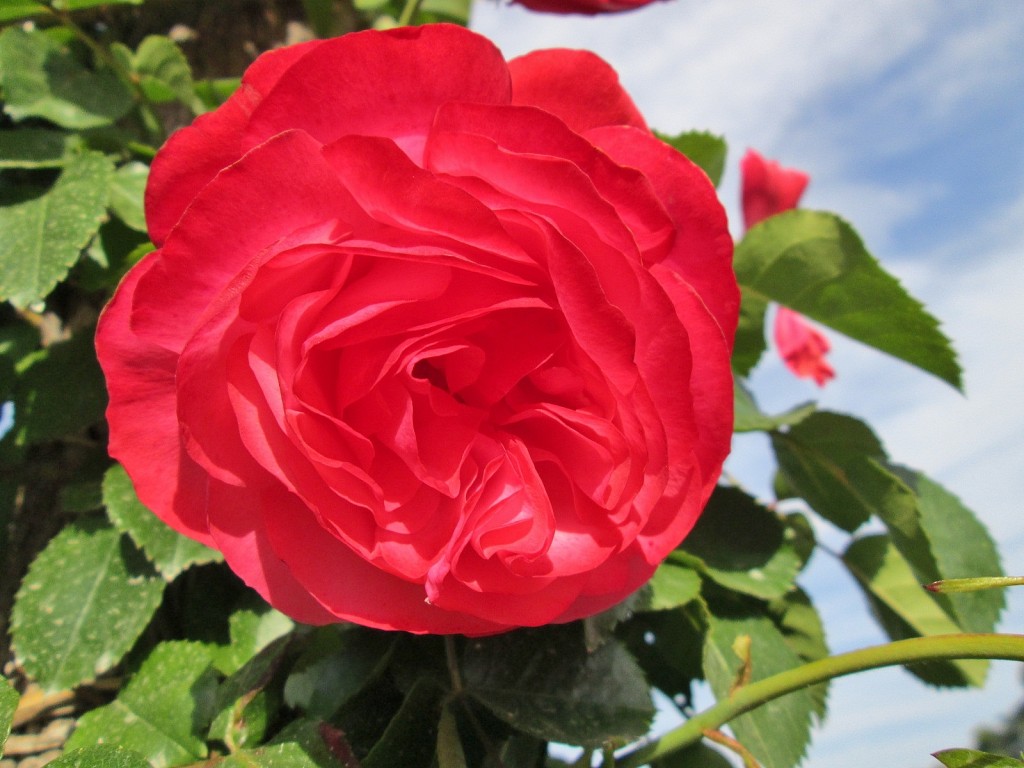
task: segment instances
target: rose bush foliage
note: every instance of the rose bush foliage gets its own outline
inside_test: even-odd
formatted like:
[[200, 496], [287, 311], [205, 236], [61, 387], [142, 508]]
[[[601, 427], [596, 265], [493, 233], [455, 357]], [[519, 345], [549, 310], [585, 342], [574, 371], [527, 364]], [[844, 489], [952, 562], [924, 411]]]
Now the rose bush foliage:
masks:
[[231, 100], [172, 136], [154, 161], [145, 203], [150, 236], [158, 247], [127, 275], [100, 320], [96, 346], [109, 388], [110, 453], [125, 465], [141, 500], [171, 527], [222, 551], [230, 567], [277, 608], [308, 624], [345, 620], [414, 632], [488, 634], [519, 626], [569, 621], [607, 608], [637, 589], [693, 526], [715, 483], [730, 443], [733, 395], [729, 359], [739, 303], [725, 218], [710, 182], [696, 166], [653, 136], [611, 68], [592, 53], [546, 50], [506, 62], [492, 43], [459, 27], [439, 25], [349, 35], [268, 52], [252, 64]]

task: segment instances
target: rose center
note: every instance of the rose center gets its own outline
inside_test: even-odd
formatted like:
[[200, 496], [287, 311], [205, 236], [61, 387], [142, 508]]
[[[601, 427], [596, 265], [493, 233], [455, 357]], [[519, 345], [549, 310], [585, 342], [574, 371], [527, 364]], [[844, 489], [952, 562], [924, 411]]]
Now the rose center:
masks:
[[434, 386], [449, 393], [449, 388], [445, 371], [439, 367], [430, 359], [420, 359], [414, 365], [411, 372], [412, 376], [419, 379], [427, 381]]

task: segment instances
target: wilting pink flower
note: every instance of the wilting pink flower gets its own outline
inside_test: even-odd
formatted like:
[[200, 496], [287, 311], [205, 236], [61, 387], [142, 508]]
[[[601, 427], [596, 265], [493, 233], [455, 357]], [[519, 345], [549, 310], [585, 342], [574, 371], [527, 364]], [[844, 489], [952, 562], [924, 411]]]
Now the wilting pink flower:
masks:
[[775, 342], [779, 353], [787, 367], [797, 376], [803, 378], [812, 378], [821, 387], [836, 376], [834, 370], [825, 359], [825, 355], [830, 349], [830, 344], [825, 336], [807, 323], [801, 315], [781, 305], [777, 310], [774, 331]]
[[146, 198], [148, 230], [158, 248], [128, 273], [100, 320], [96, 346], [109, 388], [110, 451], [127, 469], [142, 501], [174, 529], [221, 550], [229, 566], [279, 609], [308, 624], [342, 621], [415, 632], [482, 634], [579, 618], [608, 608], [638, 588], [691, 529], [715, 485], [731, 441], [733, 392], [729, 361], [739, 302], [726, 219], [714, 189], [699, 168], [653, 135], [611, 68], [593, 53], [544, 50], [507, 62], [491, 42], [459, 26], [430, 25], [359, 33], [272, 51], [254, 61], [230, 101], [172, 136], [154, 161]]

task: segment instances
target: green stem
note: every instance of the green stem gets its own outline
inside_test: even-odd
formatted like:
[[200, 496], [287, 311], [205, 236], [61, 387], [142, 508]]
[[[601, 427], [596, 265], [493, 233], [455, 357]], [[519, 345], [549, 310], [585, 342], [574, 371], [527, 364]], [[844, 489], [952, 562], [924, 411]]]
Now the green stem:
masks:
[[992, 634], [957, 634], [908, 639], [838, 655], [815, 661], [739, 688], [728, 697], [659, 738], [627, 753], [614, 762], [615, 768], [636, 768], [699, 741], [706, 730], [714, 730], [738, 716], [781, 696], [830, 679], [875, 668], [938, 660], [979, 658], [1024, 661], [1024, 635]]
[[406, 26], [410, 25], [423, 0], [407, 0], [401, 14], [397, 21], [397, 26]]

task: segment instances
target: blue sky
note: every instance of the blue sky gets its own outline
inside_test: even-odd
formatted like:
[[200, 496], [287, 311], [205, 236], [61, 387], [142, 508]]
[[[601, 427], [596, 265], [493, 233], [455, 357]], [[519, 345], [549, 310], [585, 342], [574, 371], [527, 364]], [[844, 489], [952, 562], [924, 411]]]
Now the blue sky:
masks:
[[[987, 523], [999, 543], [1007, 572], [1024, 574], [1024, 311], [1024, 9], [1018, 0], [955, 2], [951, 0], [815, 0], [668, 0], [629, 14], [593, 18], [548, 16], [486, 2], [478, 3], [472, 27], [494, 39], [508, 57], [545, 47], [589, 48], [610, 60], [653, 127], [672, 133], [697, 127], [726, 135], [731, 147], [730, 165], [721, 192], [733, 222], [738, 222], [738, 160], [748, 146], [812, 175], [804, 206], [837, 211], [857, 226], [872, 253], [942, 320], [965, 364], [966, 398], [936, 380], [834, 334], [832, 361], [839, 378], [823, 390], [794, 379], [772, 357], [765, 360], [753, 377], [754, 390], [766, 409], [781, 409], [813, 397], [827, 408], [863, 417], [877, 430], [894, 460], [922, 469], [962, 498]], [[1019, 665], [999, 663], [984, 691], [935, 692], [899, 670], [878, 671], [839, 681], [832, 687], [830, 721], [816, 734], [806, 765], [815, 768], [861, 768], [865, 765], [921, 767], [938, 764], [927, 755], [940, 748], [971, 745], [975, 726], [996, 722], [1024, 697]], [[832, 650], [841, 651], [881, 641], [855, 587], [834, 563], [818, 556], [803, 580], [825, 616]], [[750, 487], [767, 492], [770, 463], [763, 439], [738, 440], [730, 468]], [[1002, 629], [1024, 633], [1024, 591], [1012, 592]]]

